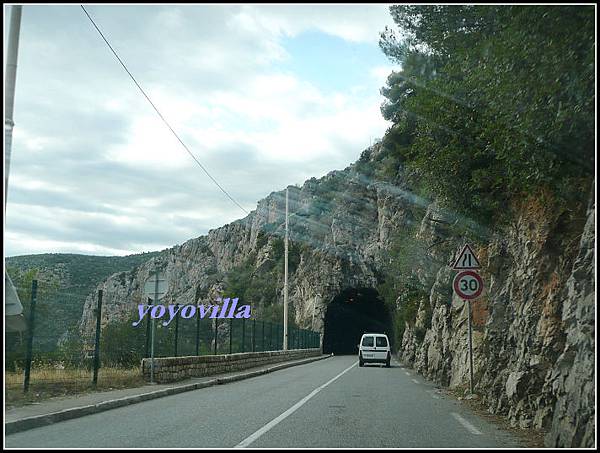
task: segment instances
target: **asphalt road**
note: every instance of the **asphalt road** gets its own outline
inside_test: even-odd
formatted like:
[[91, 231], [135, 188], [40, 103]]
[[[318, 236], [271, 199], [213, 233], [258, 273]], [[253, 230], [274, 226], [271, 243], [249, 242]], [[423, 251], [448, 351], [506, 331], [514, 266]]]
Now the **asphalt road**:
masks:
[[375, 365], [358, 368], [356, 357], [340, 356], [229, 384], [211, 387], [153, 400], [6, 436], [5, 447], [253, 447], [488, 447], [518, 447], [523, 445], [513, 435], [477, 416], [459, 401], [436, 393], [434, 386], [396, 363], [389, 369]]

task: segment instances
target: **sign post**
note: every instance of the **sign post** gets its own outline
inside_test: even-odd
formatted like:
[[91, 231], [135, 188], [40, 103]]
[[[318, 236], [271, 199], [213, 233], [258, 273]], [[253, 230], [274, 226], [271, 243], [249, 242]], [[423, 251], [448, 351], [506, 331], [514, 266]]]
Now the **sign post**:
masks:
[[[151, 273], [145, 284], [144, 289], [144, 294], [156, 303], [163, 298], [167, 291], [168, 286], [168, 282], [164, 273], [160, 272], [157, 266], [154, 272]], [[150, 312], [151, 322], [151, 353], [150, 351], [151, 359], [150, 383], [154, 385], [154, 368], [155, 370], [154, 358], [155, 320]]]
[[474, 391], [473, 364], [472, 335], [471, 304], [471, 300], [478, 298], [481, 294], [484, 286], [482, 278], [475, 270], [480, 268], [479, 262], [470, 246], [466, 244], [453, 265], [453, 269], [461, 271], [455, 277], [453, 283], [454, 292], [467, 304], [468, 318], [468, 343], [469, 365], [469, 372], [470, 392], [472, 395]]

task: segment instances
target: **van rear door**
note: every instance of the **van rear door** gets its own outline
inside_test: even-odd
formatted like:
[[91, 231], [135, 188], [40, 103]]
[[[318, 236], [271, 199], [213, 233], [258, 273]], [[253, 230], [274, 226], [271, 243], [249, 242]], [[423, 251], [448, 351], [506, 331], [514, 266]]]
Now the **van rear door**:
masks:
[[362, 355], [363, 359], [371, 359], [375, 358], [373, 354], [375, 349], [375, 339], [373, 335], [368, 335], [363, 337], [361, 345]]
[[373, 359], [381, 360], [385, 361], [387, 359], [388, 351], [388, 342], [386, 336], [375, 336], [375, 346], [373, 354]]

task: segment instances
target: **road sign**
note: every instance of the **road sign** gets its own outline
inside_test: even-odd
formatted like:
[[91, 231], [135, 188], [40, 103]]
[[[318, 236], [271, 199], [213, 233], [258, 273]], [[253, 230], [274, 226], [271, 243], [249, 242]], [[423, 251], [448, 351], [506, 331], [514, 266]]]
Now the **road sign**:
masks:
[[475, 299], [480, 296], [483, 290], [483, 280], [475, 271], [467, 270], [457, 274], [453, 282], [453, 287], [456, 294], [463, 299], [468, 300]]
[[455, 262], [452, 268], [456, 270], [481, 269], [480, 264], [473, 251], [467, 243], [463, 248]]
[[[156, 295], [158, 300], [162, 299], [166, 293], [168, 288], [168, 283], [165, 273], [158, 271], [156, 271], [151, 273], [149, 277], [146, 281], [144, 287], [144, 295], [154, 301]], [[158, 285], [156, 284], [158, 279]]]

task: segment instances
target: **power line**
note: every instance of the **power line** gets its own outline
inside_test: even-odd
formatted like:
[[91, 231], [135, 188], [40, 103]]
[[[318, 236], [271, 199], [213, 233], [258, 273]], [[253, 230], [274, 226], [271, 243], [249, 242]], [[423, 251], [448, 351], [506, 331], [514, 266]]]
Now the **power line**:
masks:
[[179, 136], [174, 130], [164, 117], [140, 85], [104, 35], [83, 5], [80, 5], [82, 9], [92, 24], [116, 58], [140, 91], [156, 112], [160, 118], [192, 158], [206, 174], [228, 198], [247, 214], [249, 213], [226, 191], [208, 171], [189, 149]]

